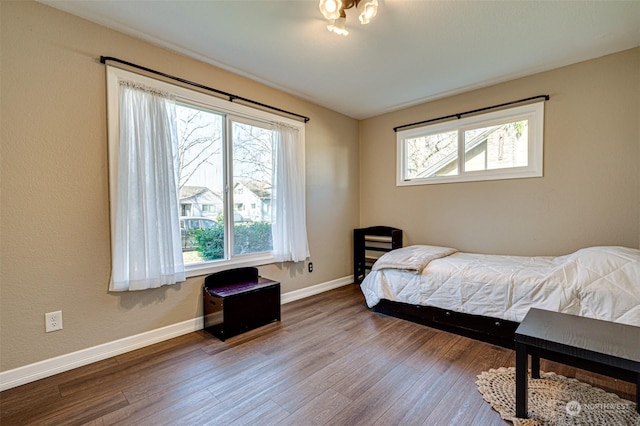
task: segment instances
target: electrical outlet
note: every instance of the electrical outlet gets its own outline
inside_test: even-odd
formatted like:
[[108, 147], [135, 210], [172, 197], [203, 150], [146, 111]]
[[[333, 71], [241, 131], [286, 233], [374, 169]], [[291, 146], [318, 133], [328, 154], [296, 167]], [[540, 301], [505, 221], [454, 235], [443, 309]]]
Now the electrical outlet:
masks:
[[313, 263], [311, 262], [309, 262], [308, 266], [308, 270], [310, 273], [313, 272]]
[[62, 311], [57, 311], [55, 312], [45, 313], [45, 331], [50, 332], [63, 329], [62, 316]]

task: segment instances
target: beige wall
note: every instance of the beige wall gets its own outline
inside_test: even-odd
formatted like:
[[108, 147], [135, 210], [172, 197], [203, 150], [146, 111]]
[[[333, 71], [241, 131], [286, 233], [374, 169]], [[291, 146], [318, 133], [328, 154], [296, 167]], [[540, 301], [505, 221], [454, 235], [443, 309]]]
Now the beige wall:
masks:
[[[638, 123], [640, 105], [640, 48], [631, 50], [428, 103], [362, 121], [360, 127], [361, 226], [388, 225], [404, 229], [407, 243], [452, 246], [465, 251], [521, 255], [562, 254], [590, 245], [620, 245], [639, 248], [640, 228], [640, 130]], [[403, 187], [395, 187], [396, 138], [392, 129], [396, 126], [533, 96], [548, 93], [551, 99], [545, 105], [544, 158], [544, 177], [540, 178]]]
[[[107, 293], [110, 265], [105, 88], [105, 67], [96, 61], [101, 55], [114, 56], [311, 117], [306, 129], [307, 179], [307, 222], [313, 273], [308, 273], [303, 265], [273, 265], [259, 269], [262, 275], [281, 281], [284, 293], [351, 275], [351, 230], [358, 225], [358, 121], [257, 83], [34, 2], [1, 2], [1, 209], [0, 370], [5, 371], [64, 354], [191, 319], [201, 315], [201, 277], [176, 285], [143, 292]], [[64, 330], [44, 334], [44, 312], [63, 310]]]
[[[101, 55], [115, 56], [311, 117], [307, 127], [307, 218], [310, 248], [315, 271], [310, 275], [303, 265], [273, 265], [260, 268], [263, 275], [282, 281], [284, 293], [351, 275], [351, 228], [383, 223], [405, 229], [405, 242], [450, 245], [466, 251], [520, 254], [561, 254], [586, 245], [615, 244], [638, 247], [640, 238], [640, 48], [387, 114], [358, 123], [352, 119], [249, 80], [33, 2], [1, 2], [0, 143], [0, 372], [198, 317], [201, 313], [201, 277], [155, 290], [119, 294], [107, 292], [110, 264], [104, 67], [95, 60]], [[450, 184], [396, 188], [395, 183], [395, 139], [394, 126], [544, 93], [552, 95], [545, 112], [545, 177], [536, 179]], [[65, 330], [44, 334], [43, 313], [63, 309]]]

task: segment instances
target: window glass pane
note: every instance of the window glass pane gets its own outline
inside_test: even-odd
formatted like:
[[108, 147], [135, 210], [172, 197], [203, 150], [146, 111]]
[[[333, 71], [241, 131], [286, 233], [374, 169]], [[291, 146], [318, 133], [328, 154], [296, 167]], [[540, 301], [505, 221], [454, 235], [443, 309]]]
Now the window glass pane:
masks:
[[458, 173], [457, 151], [458, 147], [458, 133], [456, 131], [442, 133], [405, 139], [406, 165], [406, 179], [411, 179], [424, 178], [436, 176], [457, 175]]
[[234, 255], [270, 251], [272, 247], [271, 224], [271, 212], [273, 184], [273, 145], [272, 130], [264, 127], [234, 121], [232, 125], [233, 171]]
[[224, 243], [223, 164], [223, 119], [221, 115], [186, 105], [177, 105], [176, 112], [179, 143], [180, 171], [179, 192], [181, 208], [181, 230], [183, 253], [183, 259], [186, 264], [225, 258]]
[[464, 131], [465, 149], [465, 171], [471, 171], [490, 170], [517, 167], [524, 167], [528, 165], [528, 120], [514, 122]]

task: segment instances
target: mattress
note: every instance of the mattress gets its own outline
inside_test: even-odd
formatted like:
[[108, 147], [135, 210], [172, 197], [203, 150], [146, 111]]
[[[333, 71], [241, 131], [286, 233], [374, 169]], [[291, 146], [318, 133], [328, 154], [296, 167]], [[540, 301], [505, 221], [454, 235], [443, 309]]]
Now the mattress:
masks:
[[623, 247], [589, 247], [564, 256], [540, 256], [536, 257], [489, 255], [459, 252], [454, 249], [429, 246], [410, 246], [384, 254], [376, 263], [360, 285], [368, 306], [373, 307], [382, 299], [416, 305], [431, 306], [463, 313], [486, 316], [520, 322], [531, 307], [640, 326], [640, 250]]

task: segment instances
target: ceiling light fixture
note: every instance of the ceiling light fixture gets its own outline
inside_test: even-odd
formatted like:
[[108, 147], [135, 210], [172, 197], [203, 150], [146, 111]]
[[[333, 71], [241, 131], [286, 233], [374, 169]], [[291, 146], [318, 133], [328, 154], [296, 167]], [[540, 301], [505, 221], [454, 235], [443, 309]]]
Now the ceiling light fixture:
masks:
[[358, 11], [360, 24], [368, 24], [377, 13], [378, 4], [378, 0], [320, 0], [319, 4], [319, 8], [324, 17], [332, 22], [327, 27], [328, 30], [344, 36], [349, 34], [345, 27], [346, 19], [346, 14], [345, 10], [349, 9], [355, 6]]

